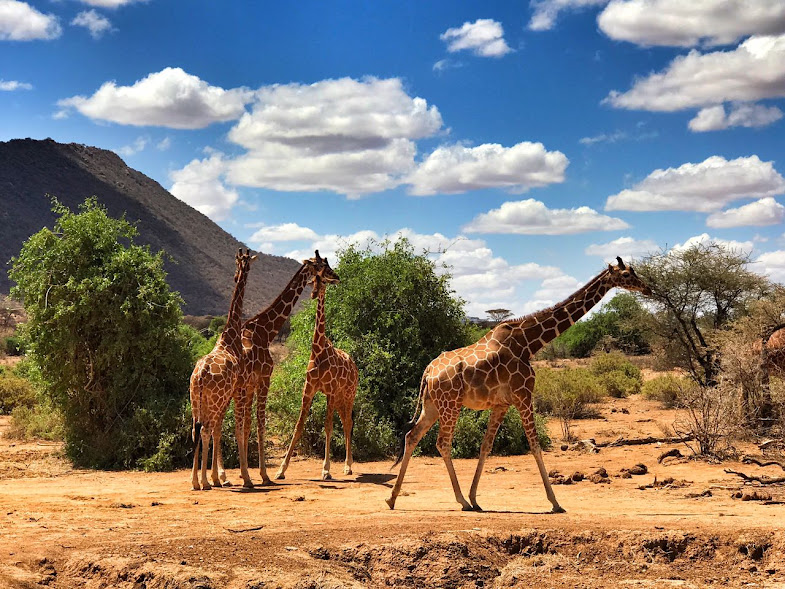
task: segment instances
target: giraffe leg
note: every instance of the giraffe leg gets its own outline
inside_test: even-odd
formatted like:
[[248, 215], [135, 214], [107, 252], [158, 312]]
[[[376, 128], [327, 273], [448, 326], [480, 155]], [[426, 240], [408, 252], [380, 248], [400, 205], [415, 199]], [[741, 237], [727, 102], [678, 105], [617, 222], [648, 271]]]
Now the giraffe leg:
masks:
[[[562, 513], [566, 511], [559, 504], [552, 489], [544, 462], [542, 457], [542, 453], [537, 436], [531, 399], [531, 392], [521, 402], [515, 403], [520, 414], [529, 445], [538, 467], [545, 489], [547, 498], [552, 503], [552, 513]], [[529, 392], [533, 389], [533, 377], [531, 381], [532, 386], [527, 388]]]
[[404, 452], [396, 481], [390, 496], [386, 501], [390, 509], [394, 509], [396, 500], [400, 492], [409, 461], [414, 450], [419, 442], [437, 420], [439, 415], [436, 406], [429, 400], [425, 400], [422, 411], [417, 421], [410, 431], [406, 434]]
[[[192, 473], [192, 486], [194, 490], [200, 490], [201, 488], [199, 481], [199, 453], [201, 447], [203, 452], [206, 451], [202, 448], [201, 440], [201, 432], [198, 440], [195, 440]], [[192, 431], [192, 436], [196, 436], [195, 430], [196, 426], [194, 420], [194, 428]]]
[[301, 408], [293, 437], [288, 448], [284, 459], [274, 479], [281, 480], [285, 479], [285, 472], [288, 467], [289, 463], [294, 451], [294, 449], [302, 434], [307, 416], [316, 391], [314, 387], [307, 378], [303, 392]]
[[201, 432], [201, 445], [202, 449], [201, 466], [201, 488], [204, 490], [208, 490], [212, 488], [208, 481], [207, 476], [207, 465], [209, 450], [210, 440], [212, 436], [211, 432], [212, 424], [203, 424]]
[[248, 441], [250, 432], [251, 418], [251, 412], [245, 400], [244, 392], [241, 391], [241, 395], [235, 401], [235, 432], [238, 446], [238, 450], [241, 474], [243, 481], [243, 487], [248, 488], [253, 488], [254, 486], [248, 471]]
[[351, 475], [353, 462], [351, 447], [353, 422], [352, 411], [352, 403], [346, 403], [343, 407], [341, 413], [341, 420], [343, 426], [346, 450], [346, 456], [344, 470], [344, 474]]
[[266, 419], [266, 405], [269, 386], [269, 377], [262, 379], [257, 394], [257, 404], [256, 408], [257, 418], [257, 433], [259, 457], [259, 470], [262, 481], [262, 485], [268, 485], [272, 484], [266, 470], [265, 447]]
[[441, 416], [440, 427], [436, 446], [445, 463], [455, 495], [456, 500], [462, 507], [462, 511], [469, 511], [473, 509], [472, 505], [466, 501], [460, 489], [460, 486], [451, 459], [451, 451], [452, 441], [460, 410], [458, 407]]
[[325, 432], [325, 454], [321, 476], [322, 480], [328, 480], [332, 479], [330, 472], [330, 460], [331, 456], [330, 449], [333, 425], [335, 409], [333, 401], [334, 395], [327, 396], [327, 407], [324, 426]]
[[226, 476], [223, 467], [221, 444], [221, 424], [219, 423], [214, 427], [212, 435], [213, 445], [213, 451], [211, 477], [213, 486], [222, 486], [222, 480], [219, 475], [223, 475], [223, 480], [226, 480]]
[[487, 430], [482, 443], [478, 462], [476, 470], [469, 493], [469, 500], [475, 511], [482, 511], [482, 508], [477, 504], [476, 495], [485, 460], [491, 451], [495, 437], [507, 411], [508, 407], [494, 408], [491, 413], [488, 424]]

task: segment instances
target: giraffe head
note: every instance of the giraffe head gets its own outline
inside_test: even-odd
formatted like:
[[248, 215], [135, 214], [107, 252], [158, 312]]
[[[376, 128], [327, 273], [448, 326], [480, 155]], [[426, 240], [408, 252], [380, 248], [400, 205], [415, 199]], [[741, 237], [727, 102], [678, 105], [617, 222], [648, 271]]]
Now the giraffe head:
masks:
[[647, 296], [652, 294], [651, 290], [636, 274], [632, 266], [626, 265], [620, 257], [617, 257], [618, 265], [609, 264], [608, 269], [608, 279], [610, 286], [623, 288], [627, 290], [639, 292]]
[[236, 257], [236, 271], [234, 277], [234, 282], [237, 283], [242, 275], [247, 275], [249, 271], [252, 262], [257, 259], [257, 255], [251, 256], [249, 248], [244, 254], [242, 248], [239, 248]]
[[327, 258], [322, 258], [316, 249], [315, 257], [304, 261], [304, 265], [308, 267], [312, 277], [310, 282], [313, 285], [312, 298], [317, 298], [320, 291], [326, 288], [326, 284], [336, 284], [340, 282], [338, 275], [333, 271], [328, 262]]

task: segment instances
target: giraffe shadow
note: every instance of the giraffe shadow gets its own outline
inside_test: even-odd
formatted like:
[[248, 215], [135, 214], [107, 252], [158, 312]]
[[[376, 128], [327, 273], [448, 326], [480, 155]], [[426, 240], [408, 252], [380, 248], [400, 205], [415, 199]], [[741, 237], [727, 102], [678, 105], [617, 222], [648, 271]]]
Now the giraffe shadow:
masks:
[[226, 490], [233, 493], [246, 494], [257, 494], [261, 493], [264, 494], [266, 493], [280, 490], [283, 487], [279, 485], [271, 485], [267, 486], [257, 485], [252, 488], [246, 488], [241, 486], [225, 487], [223, 488]]
[[393, 487], [387, 482], [394, 480], [398, 475], [394, 473], [364, 473], [357, 475], [356, 482], [367, 484], [374, 484], [389, 487]]

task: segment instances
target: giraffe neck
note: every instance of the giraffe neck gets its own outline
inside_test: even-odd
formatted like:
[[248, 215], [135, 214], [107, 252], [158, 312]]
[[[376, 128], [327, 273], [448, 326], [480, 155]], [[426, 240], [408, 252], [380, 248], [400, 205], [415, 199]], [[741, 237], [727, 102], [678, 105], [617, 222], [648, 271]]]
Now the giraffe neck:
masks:
[[223, 344], [239, 354], [242, 348], [240, 337], [243, 306], [244, 293], [248, 275], [248, 272], [241, 272], [236, 283], [229, 309], [226, 324], [220, 337]]
[[551, 307], [535, 313], [511, 323], [514, 333], [518, 332], [522, 338], [522, 343], [531, 357], [548, 343], [557, 337], [575, 323], [597, 304], [612, 287], [606, 279], [608, 270], [605, 270], [580, 289], [563, 301]]
[[316, 353], [324, 349], [327, 344], [327, 340], [325, 330], [325, 288], [319, 288], [318, 295], [317, 306], [315, 324], [312, 345], [312, 353]]
[[288, 284], [269, 307], [247, 321], [243, 326], [252, 330], [255, 342], [259, 345], [269, 344], [275, 337], [292, 311], [309, 279], [309, 273], [305, 264], [295, 274]]

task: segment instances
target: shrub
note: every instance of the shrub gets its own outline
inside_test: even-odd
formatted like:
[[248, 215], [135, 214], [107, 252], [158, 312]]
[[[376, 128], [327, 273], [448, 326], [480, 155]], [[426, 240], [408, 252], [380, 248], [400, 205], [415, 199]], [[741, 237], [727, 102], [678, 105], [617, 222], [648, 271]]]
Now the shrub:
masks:
[[592, 373], [598, 376], [604, 374], [612, 372], [620, 372], [629, 378], [642, 382], [641, 371], [621, 354], [617, 353], [600, 354], [592, 359], [590, 366]]
[[19, 356], [25, 354], [25, 344], [22, 338], [15, 336], [9, 336], [5, 338], [2, 346], [6, 354], [10, 356]]
[[667, 374], [652, 379], [644, 383], [642, 387], [642, 392], [645, 397], [649, 399], [659, 401], [666, 408], [674, 408], [683, 406], [685, 392], [695, 386], [693, 382], [685, 378], [680, 378], [671, 374]]
[[43, 439], [51, 441], [62, 441], [64, 437], [64, 426], [62, 414], [46, 400], [32, 406], [18, 406], [12, 411], [10, 427], [6, 435], [13, 439]]
[[[487, 428], [490, 415], [490, 411], [476, 411], [464, 408], [461, 412], [456, 428], [452, 452], [453, 458], [473, 458], [478, 456]], [[511, 407], [507, 412], [503, 422], [495, 438], [492, 453], [499, 455], [515, 455], [527, 453], [530, 448], [519, 413], [515, 408]], [[544, 418], [535, 414], [535, 426], [537, 430], [538, 441], [542, 449], [546, 449], [551, 445]]]
[[537, 371], [534, 398], [535, 409], [540, 413], [545, 413], [553, 415], [559, 418], [562, 429], [563, 438], [566, 442], [572, 439], [570, 428], [574, 419], [583, 418], [595, 415], [590, 406], [602, 399], [602, 387], [592, 372], [582, 368], [555, 370], [540, 367]]
[[17, 375], [10, 371], [2, 371], [0, 374], [0, 414], [5, 415], [10, 414], [16, 407], [23, 407], [32, 408], [36, 403], [36, 395], [32, 383], [27, 379]]
[[728, 383], [721, 383], [715, 387], [694, 386], [685, 391], [683, 401], [686, 409], [681, 418], [674, 423], [674, 430], [680, 435], [694, 438], [684, 443], [697, 455], [723, 457], [732, 449], [731, 444], [732, 436], [739, 431], [739, 424], [742, 423], [736, 388]]
[[631, 377], [621, 371], [613, 371], [604, 373], [599, 376], [599, 382], [608, 396], [615, 398], [625, 398], [632, 394], [638, 394], [641, 390], [641, 381]]

